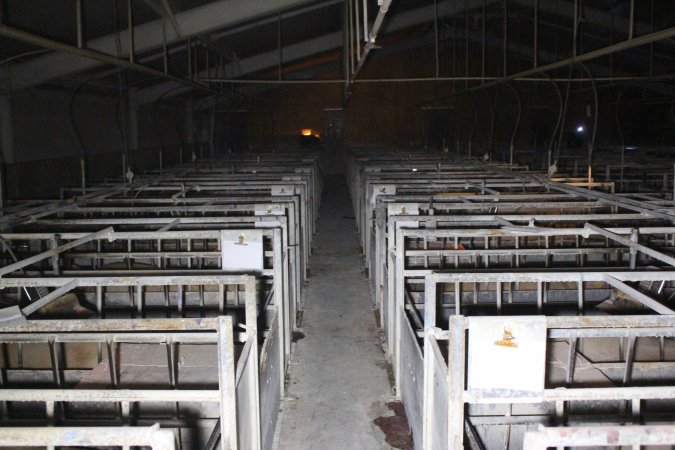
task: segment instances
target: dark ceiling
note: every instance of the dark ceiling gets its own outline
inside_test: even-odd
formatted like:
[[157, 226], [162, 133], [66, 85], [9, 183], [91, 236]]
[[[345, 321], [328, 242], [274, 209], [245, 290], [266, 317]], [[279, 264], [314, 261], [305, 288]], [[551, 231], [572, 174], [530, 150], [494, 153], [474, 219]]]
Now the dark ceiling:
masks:
[[[340, 64], [339, 45], [335, 48], [311, 47], [310, 42], [342, 31], [344, 2], [333, 0], [305, 2], [296, 7], [188, 36], [210, 49], [211, 65], [216, 60], [229, 64], [229, 71], [218, 71], [215, 76], [227, 78], [266, 77], [276, 70], [273, 66], [243, 73], [239, 66], [266, 53], [270, 56], [279, 50], [279, 36], [283, 46], [307, 46], [305, 52], [295, 57], [293, 63], [306, 62], [297, 66], [306, 73], [313, 60], [324, 66], [327, 58], [316, 58], [327, 53], [334, 55], [335, 64]], [[515, 70], [525, 68], [527, 54], [532, 52], [534, 21], [534, 0], [438, 1], [439, 12], [446, 11], [440, 7], [457, 8], [453, 13], [439, 15], [441, 50], [446, 56], [454, 44], [463, 50], [467, 34], [471, 50], [480, 52], [484, 19], [486, 47], [499, 52], [502, 46], [505, 6], [508, 13], [509, 68]], [[588, 52], [627, 38], [631, 0], [539, 0], [538, 23], [540, 60], [544, 63], [567, 57], [571, 53], [575, 2], [580, 6], [578, 53]], [[61, 2], [50, 0], [4, 0], [2, 24], [75, 46], [77, 36], [75, 1]], [[393, 0], [385, 22], [385, 35], [378, 38], [378, 44], [386, 45], [388, 52], [419, 46], [433, 46], [434, 25], [433, 1]], [[612, 61], [613, 67], [628, 75], [644, 75], [647, 67], [657, 74], [670, 74], [673, 69], [674, 41], [667, 39], [657, 43], [617, 54]], [[127, 27], [127, 0], [83, 0], [85, 41], [89, 41], [125, 31]], [[117, 90], [137, 85], [144, 88], [166, 81], [126, 71], [122, 74], [108, 66], [100, 66], [48, 80], [50, 86], [71, 87], [91, 78], [93, 88]], [[164, 27], [173, 27], [172, 19], [165, 7], [177, 18], [205, 5], [220, 3], [226, 0], [133, 0], [134, 25], [164, 20]], [[675, 16], [672, 0], [634, 1], [635, 36], [673, 27]], [[44, 56], [40, 48], [6, 37], [0, 37], [0, 65], [15, 66]], [[169, 71], [178, 76], [188, 77], [186, 36], [169, 44]], [[137, 55], [137, 61], [160, 70], [164, 68], [161, 48], [156, 48]], [[388, 30], [388, 23], [406, 15], [417, 14], [416, 21], [402, 29]], [[594, 60], [595, 75], [604, 76], [608, 70], [608, 58]], [[378, 9], [377, 1], [369, 0], [369, 18], [374, 18]], [[281, 30], [278, 20], [282, 13]]]

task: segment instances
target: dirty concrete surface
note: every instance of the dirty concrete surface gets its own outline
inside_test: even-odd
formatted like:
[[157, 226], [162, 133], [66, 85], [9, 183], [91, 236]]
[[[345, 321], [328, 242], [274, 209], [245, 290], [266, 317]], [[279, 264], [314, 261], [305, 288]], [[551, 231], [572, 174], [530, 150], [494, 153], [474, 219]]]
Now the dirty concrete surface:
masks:
[[294, 356], [289, 370], [287, 398], [283, 403], [278, 448], [284, 450], [322, 449], [389, 449], [382, 431], [374, 422], [377, 417], [394, 415], [387, 405], [392, 396], [380, 335], [373, 310], [368, 281], [363, 271], [364, 261], [360, 251], [353, 213], [345, 181], [342, 177], [326, 178], [314, 253], [311, 262], [311, 276], [307, 290], [304, 315], [301, 328], [304, 338], [297, 341]]

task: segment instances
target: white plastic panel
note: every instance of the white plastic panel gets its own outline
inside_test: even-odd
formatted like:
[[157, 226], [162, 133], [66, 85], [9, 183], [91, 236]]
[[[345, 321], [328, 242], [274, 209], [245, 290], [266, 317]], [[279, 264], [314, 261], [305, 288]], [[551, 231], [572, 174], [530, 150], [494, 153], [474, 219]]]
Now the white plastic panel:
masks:
[[222, 270], [226, 272], [259, 271], [263, 271], [263, 235], [262, 230], [221, 230], [222, 254]]
[[468, 390], [474, 395], [484, 398], [501, 398], [524, 397], [538, 399], [543, 399], [545, 377], [546, 349], [546, 320], [544, 316], [516, 317], [483, 317], [471, 318], [469, 323], [468, 368]]

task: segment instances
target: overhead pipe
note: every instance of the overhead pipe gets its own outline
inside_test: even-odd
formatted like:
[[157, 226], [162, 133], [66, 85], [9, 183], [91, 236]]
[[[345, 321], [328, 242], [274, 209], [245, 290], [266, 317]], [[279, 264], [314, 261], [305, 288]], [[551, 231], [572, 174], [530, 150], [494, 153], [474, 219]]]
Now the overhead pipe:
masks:
[[358, 60], [358, 63], [351, 78], [351, 83], [357, 77], [365, 62], [370, 52], [375, 46], [376, 39], [383, 24], [385, 17], [392, 2], [392, 0], [381, 0], [380, 7], [370, 32], [368, 34], [368, 38], [365, 44], [363, 51]]

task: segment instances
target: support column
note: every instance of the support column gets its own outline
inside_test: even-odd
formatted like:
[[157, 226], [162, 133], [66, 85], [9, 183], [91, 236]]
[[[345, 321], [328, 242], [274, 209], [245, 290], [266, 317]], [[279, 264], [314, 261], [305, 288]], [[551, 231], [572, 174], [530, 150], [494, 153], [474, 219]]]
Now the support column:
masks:
[[14, 157], [13, 136], [13, 130], [11, 116], [11, 99], [8, 75], [6, 69], [0, 69], [0, 150], [3, 163], [13, 163], [15, 159]]
[[129, 153], [125, 158], [125, 162], [126, 168], [131, 168], [132, 172], [134, 169], [134, 165], [132, 164], [133, 156], [137, 154], [139, 150], [139, 139], [138, 116], [138, 90], [134, 88], [129, 90], [127, 102], [128, 106], [128, 123], [129, 137], [128, 135], [129, 144], [128, 142]]
[[185, 141], [187, 145], [187, 152], [185, 153], [186, 157], [190, 158], [193, 150], [194, 150], [194, 105], [191, 96], [184, 102], [185, 133]]
[[6, 174], [5, 168], [7, 163], [13, 163], [15, 159], [14, 156], [13, 129], [11, 113], [11, 100], [8, 75], [6, 69], [0, 69], [0, 153], [1, 157], [0, 162], [0, 208], [5, 207], [6, 191], [5, 186], [6, 182], [5, 178]]

